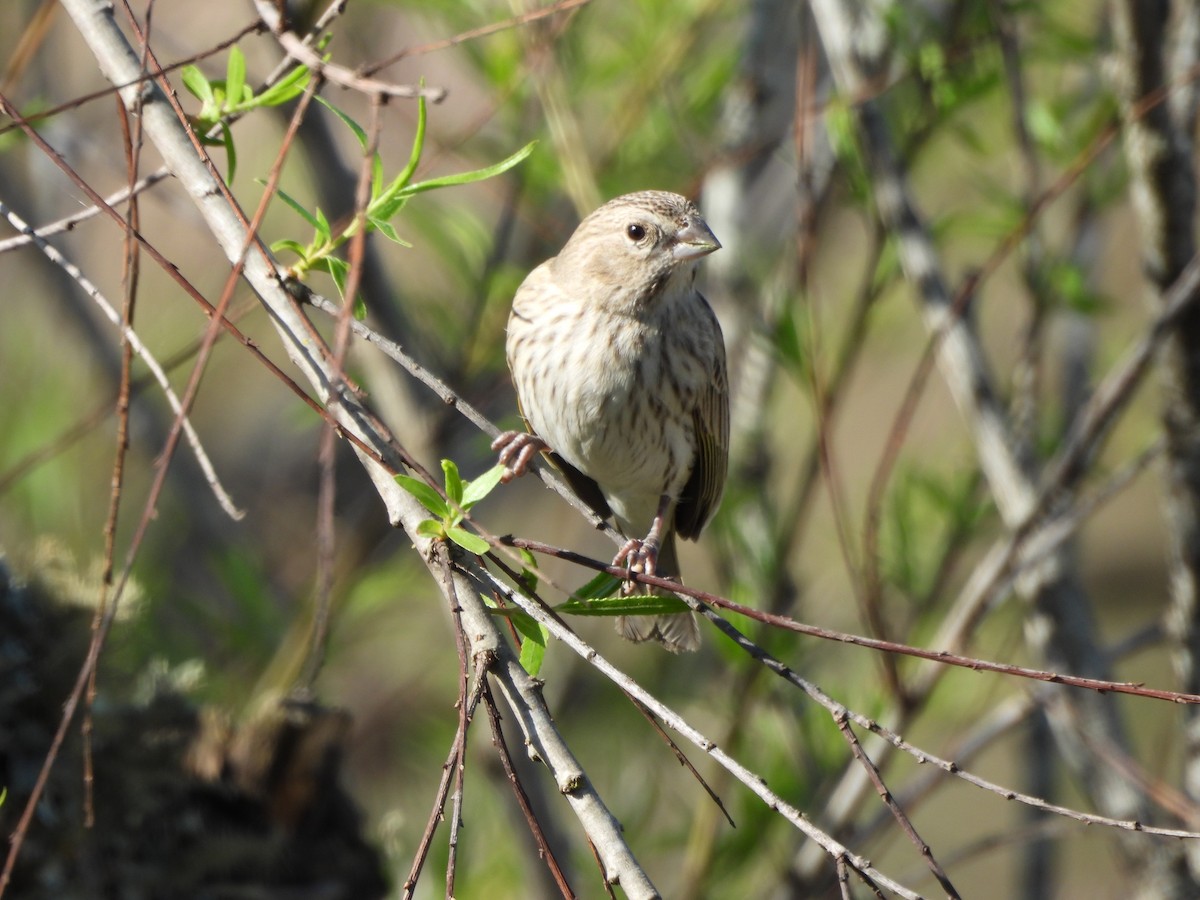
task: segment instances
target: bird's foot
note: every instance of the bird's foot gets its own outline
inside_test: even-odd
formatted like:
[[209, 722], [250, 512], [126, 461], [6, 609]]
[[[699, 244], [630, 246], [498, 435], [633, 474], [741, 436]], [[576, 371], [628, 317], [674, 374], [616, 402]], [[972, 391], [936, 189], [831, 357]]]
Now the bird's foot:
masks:
[[535, 435], [526, 432], [506, 431], [499, 435], [491, 444], [491, 449], [499, 452], [499, 462], [506, 467], [501, 479], [501, 483], [507, 483], [527, 473], [529, 465], [537, 454], [549, 448], [545, 442]]
[[[612, 564], [616, 566], [627, 565], [630, 572], [651, 576], [655, 576], [660, 547], [658, 537], [652, 533], [644, 539], [630, 539], [621, 547]], [[633, 594], [637, 587], [637, 582], [630, 580], [623, 586], [623, 594], [628, 595]]]

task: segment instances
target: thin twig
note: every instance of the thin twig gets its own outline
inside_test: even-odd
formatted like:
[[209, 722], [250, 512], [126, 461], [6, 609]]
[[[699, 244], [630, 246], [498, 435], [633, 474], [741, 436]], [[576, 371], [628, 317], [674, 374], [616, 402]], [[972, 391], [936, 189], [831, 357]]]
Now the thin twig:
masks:
[[423, 97], [434, 103], [440, 103], [447, 95], [447, 89], [408, 85], [398, 85], [367, 77], [343, 66], [326, 61], [301, 37], [286, 29], [280, 9], [265, 0], [254, 0], [255, 7], [263, 21], [288, 55], [307, 67], [315, 74], [339, 86], [371, 96], [407, 98]]
[[405, 49], [376, 63], [360, 68], [362, 74], [370, 76], [408, 57], [431, 53], [532, 22], [585, 5], [592, 0], [558, 0], [545, 7], [462, 32], [452, 37]]
[[634, 573], [578, 553], [541, 542], [507, 536], [503, 541], [508, 545], [576, 563], [589, 568], [650, 586], [669, 590], [683, 598], [688, 598], [780, 628], [809, 636], [853, 645], [884, 652], [906, 655], [977, 671], [988, 671], [1043, 682], [1066, 685], [1102, 693], [1120, 693], [1183, 704], [1200, 704], [1200, 695], [1150, 688], [1140, 684], [1082, 677], [995, 662], [934, 649], [923, 648], [896, 642], [880, 640], [803, 623], [786, 616], [757, 610], [715, 594], [693, 588], [670, 579]]
[[[108, 320], [118, 327], [121, 339], [127, 342], [153, 375], [173, 411], [179, 416], [184, 408], [162, 367], [131, 327], [123, 322], [120, 314], [97, 287], [88, 279], [78, 267], [36, 233], [20, 216], [0, 200], [0, 212], [13, 227], [29, 238], [48, 259], [67, 273], [96, 304]], [[238, 509], [221, 482], [197, 432], [186, 416], [183, 421], [184, 435], [214, 495], [226, 514], [235, 520], [241, 519], [245, 513]], [[8, 108], [6, 99], [0, 96], [0, 109]]]
[[959, 894], [950, 881], [948, 876], [934, 857], [930, 846], [920, 837], [908, 816], [897, 802], [883, 780], [878, 768], [863, 749], [849, 722], [847, 715], [834, 715], [835, 723], [850, 747], [854, 758], [862, 765], [876, 789], [883, 803], [909, 839], [916, 846], [926, 865], [950, 898], [959, 898]]
[[[44, 238], [73, 230], [75, 226], [94, 217], [102, 212], [101, 207], [92, 205], [79, 212], [13, 237], [0, 241], [0, 254], [19, 249], [34, 243], [37, 237]], [[110, 206], [115, 207], [126, 201], [139, 195], [170, 176], [164, 168], [160, 170], [138, 180], [131, 188], [127, 186], [105, 198], [105, 202]]]
[[[484, 704], [487, 712], [494, 745], [506, 777], [538, 847], [539, 851], [563, 897], [572, 898], [576, 897], [543, 831], [517, 774], [502, 731], [499, 712], [485, 678], [481, 677], [484, 684], [483, 690]], [[597, 860], [603, 876], [603, 865]]]

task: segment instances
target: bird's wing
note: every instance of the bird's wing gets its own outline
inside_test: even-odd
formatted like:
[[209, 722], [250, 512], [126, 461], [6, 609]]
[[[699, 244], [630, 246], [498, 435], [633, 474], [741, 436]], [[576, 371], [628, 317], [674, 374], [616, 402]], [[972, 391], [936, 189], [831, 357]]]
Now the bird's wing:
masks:
[[594, 480], [581, 472], [556, 453], [550, 450], [547, 455], [550, 460], [560, 472], [574, 493], [582, 500], [602, 519], [606, 520], [614, 516], [604, 495], [598, 483]]
[[714, 345], [714, 362], [712, 377], [693, 414], [697, 451], [692, 471], [678, 501], [675, 517], [676, 531], [685, 539], [695, 539], [718, 507], [726, 480], [729, 450], [729, 393], [724, 344], [719, 324], [707, 301], [697, 295], [712, 329]]

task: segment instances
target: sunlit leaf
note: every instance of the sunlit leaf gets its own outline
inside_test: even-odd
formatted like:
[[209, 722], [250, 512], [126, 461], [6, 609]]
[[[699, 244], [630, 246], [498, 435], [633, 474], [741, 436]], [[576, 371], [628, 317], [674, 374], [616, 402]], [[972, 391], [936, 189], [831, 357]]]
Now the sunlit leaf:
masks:
[[210, 83], [199, 68], [193, 65], [184, 66], [181, 72], [181, 78], [188, 91], [206, 106], [211, 105], [214, 101], [213, 91]]
[[452, 460], [442, 459], [441, 466], [443, 471], [446, 495], [451, 503], [461, 506], [463, 498], [463, 483], [456, 464]]
[[369, 139], [365, 130], [353, 119], [348, 115], [328, 101], [318, 95], [315, 99], [332, 112], [353, 132], [363, 150], [366, 150], [369, 143]]
[[549, 637], [548, 629], [528, 615], [523, 613], [514, 616], [510, 619], [523, 638], [519, 660], [522, 666], [530, 676], [536, 677], [540, 671]]
[[456, 525], [446, 527], [446, 534], [449, 539], [470, 552], [477, 554], [486, 554], [490, 549], [490, 545], [482, 538]]
[[436, 490], [418, 479], [398, 473], [394, 478], [397, 483], [415, 498], [429, 511], [440, 518], [445, 518], [450, 514], [450, 510], [446, 502]]
[[[311, 213], [297, 200], [288, 193], [281, 189], [277, 189], [276, 194], [280, 199], [316, 230], [320, 230], [320, 225], [318, 219]], [[263, 184], [260, 178], [257, 183]]]
[[505, 466], [498, 464], [467, 484], [459, 504], [465, 509], [469, 509], [489, 494], [499, 483], [505, 471]]
[[234, 105], [240, 105], [247, 101], [246, 90], [246, 69], [245, 58], [241, 50], [236, 45], [231, 48], [227, 64], [226, 83], [226, 93], [230, 103]]
[[311, 74], [306, 66], [298, 66], [293, 69], [278, 82], [262, 92], [257, 99], [258, 104], [265, 106], [279, 106], [299, 96], [306, 89], [311, 78]]
[[637, 615], [669, 614], [688, 611], [689, 607], [678, 598], [653, 595], [641, 595], [623, 596], [619, 595], [607, 598], [583, 601], [571, 599], [555, 607], [556, 612], [572, 615], [595, 616]]
[[403, 189], [402, 194], [408, 196], [427, 191], [445, 187], [467, 184], [489, 179], [505, 172], [517, 165], [531, 154], [537, 142], [533, 141], [498, 163], [473, 171], [443, 176], [409, 186]]
[[446, 536], [443, 524], [439, 521], [431, 519], [426, 519], [418, 523], [416, 530], [418, 534], [424, 535], [436, 539], [444, 539]]
[[231, 184], [235, 177], [237, 162], [237, 157], [235, 145], [231, 131], [225, 122], [222, 121], [218, 123], [222, 138], [222, 142], [226, 150], [228, 165], [228, 180]]

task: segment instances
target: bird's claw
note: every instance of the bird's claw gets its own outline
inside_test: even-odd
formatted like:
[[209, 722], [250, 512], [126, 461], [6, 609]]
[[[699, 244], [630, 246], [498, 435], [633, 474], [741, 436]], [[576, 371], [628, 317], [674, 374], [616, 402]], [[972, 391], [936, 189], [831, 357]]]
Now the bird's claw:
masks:
[[[614, 566], [627, 565], [630, 572], [651, 576], [655, 576], [659, 551], [659, 542], [651, 537], [646, 539], [630, 539], [621, 547], [613, 561]], [[632, 594], [636, 587], [636, 582], [629, 580], [624, 585], [623, 592], [627, 595]]]
[[491, 449], [499, 452], [499, 463], [506, 467], [501, 479], [501, 483], [507, 483], [518, 477], [523, 476], [528, 470], [529, 465], [538, 453], [548, 449], [548, 445], [537, 436], [526, 432], [506, 431], [499, 435], [491, 444]]

